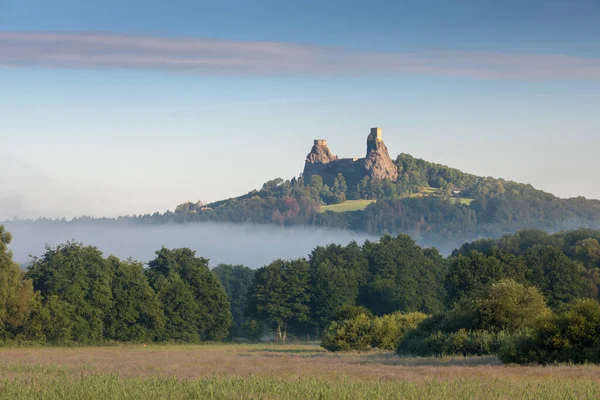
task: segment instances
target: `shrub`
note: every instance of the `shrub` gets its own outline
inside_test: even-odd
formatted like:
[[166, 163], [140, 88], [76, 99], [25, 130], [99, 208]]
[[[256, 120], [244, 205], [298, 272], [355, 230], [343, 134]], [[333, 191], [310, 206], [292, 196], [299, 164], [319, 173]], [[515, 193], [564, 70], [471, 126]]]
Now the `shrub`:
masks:
[[371, 346], [375, 348], [390, 350], [396, 350], [404, 336], [411, 330], [417, 327], [421, 322], [427, 318], [426, 314], [417, 312], [405, 314], [398, 312], [393, 314], [387, 315], [373, 319], [372, 335], [373, 335]]
[[510, 335], [529, 328], [540, 319], [552, 314], [538, 288], [528, 287], [510, 280], [502, 280], [485, 288], [475, 297], [463, 300], [457, 304], [453, 310], [428, 318], [415, 329], [407, 333], [398, 347], [398, 353], [424, 356], [465, 355], [485, 355], [496, 354]]
[[427, 333], [419, 332], [416, 334], [409, 333], [400, 344], [398, 352], [402, 354], [406, 354], [422, 356], [434, 356], [461, 355], [465, 356], [480, 355], [488, 355], [495, 354], [504, 343], [509, 335], [505, 331], [493, 332], [482, 330], [473, 330], [461, 329], [454, 332], [446, 332], [436, 331]]
[[420, 313], [412, 313], [404, 314], [399, 312], [381, 317], [372, 317], [365, 314], [361, 314], [353, 318], [343, 321], [337, 321], [332, 323], [325, 333], [323, 339], [322, 346], [330, 351], [367, 350], [373, 348], [377, 348], [387, 350], [393, 350], [397, 349], [404, 336], [412, 329], [416, 328], [421, 322], [427, 318], [427, 315]]
[[516, 336], [502, 347], [498, 354], [502, 361], [506, 363], [531, 364], [536, 363], [544, 364], [559, 363], [600, 363], [600, 304], [594, 300], [593, 299], [578, 300], [570, 305], [563, 307], [556, 315], [552, 315], [538, 321], [532, 330]]
[[242, 331], [244, 334], [244, 336], [250, 340], [257, 341], [260, 339], [262, 332], [263, 328], [260, 322], [256, 320], [248, 320], [242, 324]]
[[338, 322], [334, 321], [325, 332], [322, 341], [322, 347], [330, 351], [367, 350], [371, 348], [372, 336], [372, 318], [364, 314], [361, 314], [351, 319]]
[[463, 312], [472, 315], [474, 324], [477, 329], [483, 329], [491, 331], [515, 331], [529, 327], [539, 318], [545, 317], [551, 314], [545, 299], [538, 289], [534, 287], [528, 287], [511, 280], [502, 280], [497, 283], [491, 285], [482, 291], [481, 295], [471, 300], [466, 301], [459, 305]]
[[342, 305], [336, 309], [336, 312], [334, 317], [334, 321], [343, 321], [351, 319], [356, 317], [362, 314], [366, 315], [371, 318], [373, 314], [369, 309], [363, 306], [347, 305]]

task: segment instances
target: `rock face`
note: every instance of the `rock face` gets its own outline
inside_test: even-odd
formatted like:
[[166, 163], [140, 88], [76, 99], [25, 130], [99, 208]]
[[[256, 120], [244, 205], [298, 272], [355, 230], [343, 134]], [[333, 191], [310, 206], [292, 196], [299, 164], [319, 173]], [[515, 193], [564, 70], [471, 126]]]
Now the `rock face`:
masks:
[[332, 185], [336, 176], [341, 173], [345, 178], [348, 185], [355, 185], [367, 176], [373, 179], [382, 179], [397, 180], [398, 176], [397, 167], [392, 161], [389, 156], [388, 150], [382, 139], [381, 132], [381, 128], [372, 128], [370, 134], [367, 139], [367, 154], [365, 158], [350, 158], [340, 159], [331, 152], [327, 145], [327, 140], [315, 140], [313, 148], [306, 158], [303, 176], [307, 184], [311, 176], [318, 175], [322, 177], [325, 184]]
[[381, 128], [372, 128], [370, 134], [367, 139], [367, 154], [364, 163], [364, 167], [367, 174], [373, 179], [385, 179], [395, 181], [398, 177], [398, 171], [397, 167], [390, 158], [388, 150], [382, 139]]
[[306, 163], [319, 163], [326, 164], [330, 162], [338, 159], [338, 157], [333, 155], [328, 147], [326, 140], [315, 140], [314, 145], [311, 150], [306, 159]]

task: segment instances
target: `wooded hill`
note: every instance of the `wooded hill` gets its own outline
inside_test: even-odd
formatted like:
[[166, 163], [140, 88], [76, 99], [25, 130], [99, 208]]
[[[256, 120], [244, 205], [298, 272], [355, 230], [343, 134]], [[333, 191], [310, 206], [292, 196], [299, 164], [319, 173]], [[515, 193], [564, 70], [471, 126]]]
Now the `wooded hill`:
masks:
[[325, 184], [320, 176], [315, 175], [306, 180], [302, 176], [288, 180], [280, 178], [268, 181], [258, 190], [254, 190], [242, 196], [205, 205], [201, 203], [185, 203], [178, 206], [173, 214], [135, 217], [140, 220], [157, 218], [164, 221], [214, 221], [287, 225], [305, 225], [346, 229], [376, 233], [408, 233], [424, 244], [434, 244], [446, 252], [466, 241], [484, 237], [495, 237], [524, 228], [555, 230], [583, 227], [600, 228], [600, 201], [581, 198], [562, 199], [526, 184], [488, 177], [480, 177], [438, 164], [415, 158], [407, 154], [400, 154], [394, 162], [398, 169], [397, 181], [372, 179], [366, 176], [357, 184], [349, 186], [340, 173], [331, 185]]

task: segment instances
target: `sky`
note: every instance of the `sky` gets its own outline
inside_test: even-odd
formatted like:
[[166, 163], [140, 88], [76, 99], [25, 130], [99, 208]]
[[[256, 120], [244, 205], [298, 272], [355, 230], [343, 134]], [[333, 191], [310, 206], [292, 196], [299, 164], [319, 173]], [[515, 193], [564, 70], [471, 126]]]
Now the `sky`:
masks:
[[262, 1], [135, 0], [91, 2], [76, 0], [0, 0], [0, 219], [49, 217], [104, 216], [165, 212], [188, 200], [208, 202], [243, 194], [276, 177], [290, 178], [299, 174], [315, 138], [327, 139], [332, 151], [342, 157], [364, 157], [369, 128], [379, 126], [392, 157], [402, 152], [480, 175], [498, 177], [531, 184], [562, 197], [600, 198], [600, 171], [595, 160], [600, 144], [600, 4], [597, 0], [493, 1]]

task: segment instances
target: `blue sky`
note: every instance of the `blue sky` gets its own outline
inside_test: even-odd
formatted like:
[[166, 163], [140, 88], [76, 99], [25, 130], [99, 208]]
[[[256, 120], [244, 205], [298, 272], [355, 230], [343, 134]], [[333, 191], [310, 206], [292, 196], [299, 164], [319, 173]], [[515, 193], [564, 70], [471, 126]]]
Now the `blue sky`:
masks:
[[476, 173], [525, 182], [564, 197], [583, 195], [600, 199], [600, 173], [595, 160], [600, 139], [600, 8], [598, 1], [423, 1], [419, 2], [349, 1], [105, 1], [101, 2], [0, 0], [0, 180], [5, 194], [0, 194], [0, 219], [12, 217], [112, 215], [165, 211], [188, 199], [210, 201], [241, 194], [276, 176], [289, 177], [299, 174], [314, 138], [328, 138], [332, 151], [341, 156], [362, 156], [369, 127], [381, 126], [392, 157], [402, 152]]

